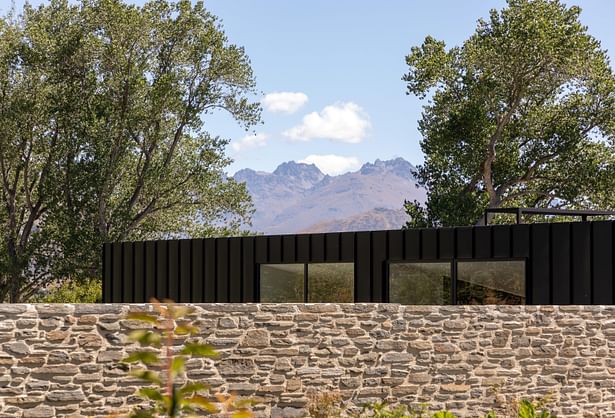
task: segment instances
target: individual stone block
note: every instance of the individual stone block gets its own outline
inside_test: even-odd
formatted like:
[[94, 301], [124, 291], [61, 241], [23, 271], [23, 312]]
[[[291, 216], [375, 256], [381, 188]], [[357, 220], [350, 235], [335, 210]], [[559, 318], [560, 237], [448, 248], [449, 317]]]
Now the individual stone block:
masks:
[[48, 393], [46, 397], [47, 401], [54, 403], [68, 403], [79, 402], [85, 400], [85, 396], [81, 390], [77, 390], [63, 391], [58, 390], [56, 391], [52, 391]]
[[470, 390], [470, 386], [469, 385], [459, 384], [445, 384], [440, 386], [440, 388], [443, 392], [448, 393], [455, 393], [466, 392]]
[[46, 418], [55, 416], [55, 412], [53, 407], [46, 405], [40, 405], [33, 408], [29, 408], [23, 411], [23, 418]]
[[222, 360], [216, 364], [216, 367], [221, 376], [232, 376], [251, 375], [255, 373], [256, 369], [253, 359], [239, 358], [230, 358], [228, 359]]
[[16, 342], [6, 343], [2, 345], [4, 351], [10, 354], [17, 356], [24, 356], [30, 354], [31, 351], [29, 345], [22, 341], [18, 341]]
[[102, 345], [102, 339], [99, 335], [95, 334], [80, 334], [78, 337], [77, 342], [79, 346], [86, 350], [92, 350], [99, 349]]

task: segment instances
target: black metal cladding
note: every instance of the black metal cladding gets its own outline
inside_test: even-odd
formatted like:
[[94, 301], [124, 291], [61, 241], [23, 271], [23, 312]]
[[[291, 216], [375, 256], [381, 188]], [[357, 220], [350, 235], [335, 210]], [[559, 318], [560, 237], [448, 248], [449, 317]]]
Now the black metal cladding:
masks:
[[103, 302], [146, 302], [152, 297], [160, 299], [170, 298], [179, 302], [258, 302], [258, 264], [271, 263], [355, 262], [355, 302], [387, 302], [387, 266], [389, 261], [496, 259], [526, 258], [527, 304], [613, 304], [615, 300], [614, 273], [614, 221], [504, 225], [427, 229], [398, 230], [180, 240], [114, 243], [103, 245]]

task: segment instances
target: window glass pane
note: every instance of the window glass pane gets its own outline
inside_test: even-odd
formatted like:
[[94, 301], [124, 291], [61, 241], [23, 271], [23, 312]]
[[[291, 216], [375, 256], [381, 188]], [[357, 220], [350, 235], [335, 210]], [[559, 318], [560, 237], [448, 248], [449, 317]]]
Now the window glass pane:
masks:
[[317, 302], [354, 303], [354, 263], [314, 263], [308, 265], [308, 302]]
[[260, 266], [260, 301], [264, 303], [304, 303], [304, 264], [264, 264]]
[[457, 304], [479, 305], [492, 304], [525, 304], [525, 261], [488, 261], [484, 262], [474, 261], [459, 261], [457, 265]]
[[391, 263], [389, 266], [389, 299], [391, 303], [398, 303], [408, 305], [434, 305], [451, 304], [451, 263], [426, 263]]

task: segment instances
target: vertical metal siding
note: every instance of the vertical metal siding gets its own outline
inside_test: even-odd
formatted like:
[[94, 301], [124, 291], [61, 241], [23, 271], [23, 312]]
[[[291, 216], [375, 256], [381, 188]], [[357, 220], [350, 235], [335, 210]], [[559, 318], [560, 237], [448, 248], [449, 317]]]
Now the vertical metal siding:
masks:
[[268, 260], [269, 263], [282, 263], [282, 236], [271, 236], [266, 239], [268, 239], [268, 247], [269, 251]]
[[205, 276], [204, 285], [204, 302], [208, 303], [216, 301], [216, 239], [214, 238], [204, 239], [204, 262], [205, 260], [204, 271]]
[[[156, 298], [160, 300], [169, 297], [167, 272], [168, 258], [168, 253], [167, 249], [168, 245], [168, 241], [156, 241]], [[118, 300], [114, 300], [114, 302], [121, 302]]]
[[457, 252], [456, 257], [462, 259], [466, 259], [473, 258], [473, 237], [474, 235], [472, 227], [460, 227], [456, 228], [457, 248]]
[[372, 245], [372, 260], [371, 258], [372, 274], [371, 302], [384, 302], [385, 270], [385, 263], [387, 259], [387, 235], [386, 231], [375, 231], [371, 233]]
[[183, 303], [187, 303], [191, 301], [191, 295], [193, 291], [191, 282], [193, 274], [191, 268], [191, 240], [184, 239], [179, 241], [179, 274], [178, 278], [179, 286], [179, 300]]
[[147, 303], [154, 297], [156, 297], [156, 244], [153, 240], [145, 243], [145, 258], [144, 262], [145, 272], [145, 281], [144, 298]]
[[397, 261], [403, 259], [403, 230], [396, 230], [387, 232], [388, 238], [388, 248], [389, 250], [388, 255], [388, 259]]
[[204, 284], [205, 280], [204, 271], [204, 247], [202, 238], [188, 241], [191, 243], [191, 272], [190, 281], [191, 287], [190, 302], [200, 302], [204, 301]]
[[216, 246], [216, 266], [215, 270], [216, 274], [215, 279], [216, 287], [215, 298], [215, 302], [225, 303], [229, 303], [229, 240], [226, 238], [215, 238]]
[[356, 286], [355, 300], [358, 302], [371, 302], [371, 236], [370, 232], [358, 232], [356, 235], [356, 253], [355, 266]]
[[613, 224], [610, 222], [591, 222], [592, 230], [592, 274], [593, 278], [592, 283], [592, 303], [597, 304], [613, 304]]
[[485, 259], [492, 257], [491, 233], [494, 227], [484, 226], [478, 226], [474, 228], [474, 257], [480, 259]]
[[493, 251], [492, 253], [494, 258], [511, 258], [511, 236], [510, 225], [494, 225], [492, 228], [492, 241]]
[[256, 302], [257, 300], [255, 292], [256, 291], [255, 284], [256, 286], [255, 279], [257, 276], [254, 254], [254, 245], [255, 239], [252, 237], [244, 237], [242, 240], [242, 254], [243, 260], [242, 283], [242, 301], [247, 302]]
[[325, 260], [328, 262], [340, 262], [340, 246], [339, 242], [340, 238], [339, 233], [326, 233], [325, 236]]
[[420, 257], [420, 231], [416, 229], [410, 229], [408, 230], [404, 230], [404, 260], [418, 260]]
[[454, 257], [455, 249], [455, 232], [454, 228], [441, 228], [437, 230], [438, 232], [438, 259], [451, 259]]
[[551, 225], [551, 272], [552, 298], [551, 302], [555, 304], [571, 304], [571, 293], [570, 268], [571, 264], [570, 259], [571, 255], [570, 236], [570, 224], [566, 223], [560, 223]]
[[438, 252], [437, 229], [420, 229], [420, 240], [419, 246], [420, 250], [420, 255], [421, 259], [429, 260], [433, 260], [437, 259]]
[[591, 233], [590, 222], [577, 222], [571, 224], [572, 228], [572, 304], [591, 304], [591, 298]]
[[296, 238], [296, 256], [295, 261], [299, 263], [306, 263], [310, 261], [310, 235], [297, 235]]
[[530, 230], [531, 237], [530, 244], [530, 268], [531, 276], [528, 285], [532, 299], [532, 304], [546, 304], [551, 303], [550, 284], [550, 235], [550, 224], [532, 224]]
[[179, 301], [179, 287], [180, 283], [179, 266], [179, 242], [176, 240], [170, 240], [168, 243], [168, 272], [167, 281], [168, 295], [170, 299], [175, 301]]
[[325, 254], [326, 250], [325, 245], [325, 234], [312, 234], [310, 237], [310, 262], [325, 262]]
[[145, 298], [145, 285], [146, 281], [145, 278], [145, 242], [135, 242], [133, 246], [133, 258], [134, 262], [133, 269], [134, 275], [133, 286], [134, 296], [133, 300], [138, 303], [142, 303], [147, 301]]
[[282, 263], [294, 263], [296, 259], [296, 235], [288, 235], [282, 237]]
[[234, 237], [229, 239], [229, 301], [233, 303], [241, 302], [242, 295], [241, 291], [242, 285], [241, 274], [242, 276], [242, 258], [241, 237]]
[[340, 243], [341, 247], [340, 254], [340, 262], [354, 262], [355, 258], [355, 232], [344, 232], [340, 234]]
[[104, 244], [103, 249], [103, 301], [108, 302], [144, 302], [154, 296], [160, 299], [169, 298], [184, 302], [258, 302], [258, 265], [267, 263], [355, 262], [355, 298], [356, 302], [387, 301], [387, 261], [418, 260], [489, 259], [526, 258], [528, 304], [613, 303], [615, 296], [613, 256], [615, 251], [613, 221], [542, 224], [502, 225], [430, 229], [376, 231], [201, 239]]

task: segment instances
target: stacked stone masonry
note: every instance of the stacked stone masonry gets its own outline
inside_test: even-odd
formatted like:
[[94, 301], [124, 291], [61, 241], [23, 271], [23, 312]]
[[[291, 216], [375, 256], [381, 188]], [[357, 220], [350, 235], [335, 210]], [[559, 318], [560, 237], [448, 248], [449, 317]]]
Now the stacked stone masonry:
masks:
[[[493, 409], [500, 410], [512, 399], [550, 398], [559, 417], [615, 417], [615, 306], [404, 306], [389, 304], [197, 304], [192, 316], [200, 331], [199, 338], [215, 347], [221, 355], [217, 360], [195, 359], [188, 362], [187, 378], [208, 383], [214, 392], [231, 392], [256, 400], [255, 415], [283, 417], [305, 416], [309, 392], [338, 392], [351, 406], [382, 399], [414, 405], [427, 402], [435, 409], [447, 408], [462, 417], [474, 417]], [[125, 339], [128, 332], [141, 324], [124, 319], [129, 310], [151, 310], [151, 305], [20, 305], [0, 305], [0, 417], [104, 416], [129, 410], [142, 401], [135, 394], [140, 385], [118, 361], [136, 348]]]

